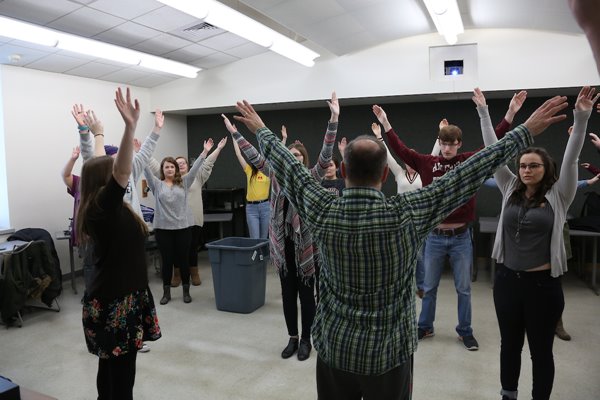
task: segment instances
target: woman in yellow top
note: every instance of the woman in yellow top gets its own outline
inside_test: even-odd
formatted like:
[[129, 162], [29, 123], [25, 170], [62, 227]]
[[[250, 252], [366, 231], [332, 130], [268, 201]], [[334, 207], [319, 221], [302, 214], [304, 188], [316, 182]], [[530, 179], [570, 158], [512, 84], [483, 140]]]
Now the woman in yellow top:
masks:
[[253, 165], [246, 162], [235, 139], [233, 142], [236, 155], [247, 177], [246, 212], [246, 216], [248, 227], [250, 237], [266, 239], [268, 235], [269, 222], [270, 218], [270, 205], [269, 201], [270, 189], [270, 179]]

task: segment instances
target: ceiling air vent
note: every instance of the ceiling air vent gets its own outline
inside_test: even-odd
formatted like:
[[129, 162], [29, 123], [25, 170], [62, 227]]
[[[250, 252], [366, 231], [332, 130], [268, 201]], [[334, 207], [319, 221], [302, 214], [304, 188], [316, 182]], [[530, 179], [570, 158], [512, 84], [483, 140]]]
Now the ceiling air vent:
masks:
[[203, 30], [218, 30], [219, 28], [215, 26], [205, 22], [201, 23], [184, 29], [185, 32], [193, 32]]

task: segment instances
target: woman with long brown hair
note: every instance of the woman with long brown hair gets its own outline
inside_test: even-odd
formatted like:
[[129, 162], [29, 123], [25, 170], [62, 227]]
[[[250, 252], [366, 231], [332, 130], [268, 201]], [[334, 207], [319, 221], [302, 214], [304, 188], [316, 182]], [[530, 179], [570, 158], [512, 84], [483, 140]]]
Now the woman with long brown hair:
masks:
[[191, 228], [194, 224], [194, 216], [188, 204], [189, 190], [196, 178], [197, 174], [213, 144], [212, 139], [208, 139], [204, 144], [204, 149], [186, 176], [181, 175], [177, 161], [172, 157], [167, 157], [162, 160], [160, 167], [160, 179], [154, 176], [148, 165], [144, 171], [148, 184], [155, 198], [155, 212], [153, 224], [155, 236], [162, 260], [163, 295], [160, 301], [161, 306], [167, 304], [171, 299], [171, 281], [173, 273], [173, 266], [180, 268], [183, 291], [183, 301], [189, 304], [192, 300], [190, 293], [189, 251], [192, 239]]
[[137, 100], [132, 103], [129, 88], [124, 98], [120, 87], [116, 93], [115, 103], [126, 125], [117, 157], [103, 156], [90, 159], [83, 166], [81, 180], [81, 199], [77, 225], [79, 241], [93, 245], [96, 271], [84, 298], [82, 321], [88, 351], [99, 357], [97, 379], [98, 399], [133, 399], [137, 351], [141, 349], [144, 341], [157, 340], [161, 335], [153, 299], [148, 284], [145, 243], [148, 231], [146, 225], [123, 199], [132, 170], [133, 148], [133, 138], [140, 112]]
[[[508, 167], [499, 168], [494, 175], [503, 197], [502, 206], [492, 256], [499, 263], [504, 263], [498, 269], [494, 285], [494, 302], [501, 335], [500, 366], [501, 394], [503, 400], [516, 399], [521, 365], [521, 352], [526, 334], [531, 355], [533, 376], [532, 399], [545, 400], [550, 398], [555, 372], [553, 356], [553, 344], [555, 329], [564, 307], [564, 298], [560, 278], [567, 270], [567, 260], [563, 232], [567, 211], [575, 196], [577, 185], [578, 158], [584, 142], [587, 122], [598, 96], [594, 96], [595, 88], [583, 87], [575, 102], [573, 131], [569, 138], [559, 174], [555, 162], [544, 149], [531, 147], [522, 151], [517, 158], [517, 174], [513, 174]], [[497, 141], [490, 120], [485, 99], [480, 90], [476, 88], [473, 98], [480, 116], [484, 142], [488, 146]]]

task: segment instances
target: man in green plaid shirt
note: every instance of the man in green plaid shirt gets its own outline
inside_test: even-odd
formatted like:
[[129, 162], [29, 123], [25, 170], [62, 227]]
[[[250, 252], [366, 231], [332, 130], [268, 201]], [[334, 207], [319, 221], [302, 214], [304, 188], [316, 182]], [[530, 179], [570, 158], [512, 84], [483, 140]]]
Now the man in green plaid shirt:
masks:
[[540, 133], [553, 123], [565, 119], [565, 115], [554, 115], [567, 106], [566, 97], [556, 96], [537, 109], [525, 123], [507, 134], [505, 138], [475, 154], [460, 166], [425, 188], [386, 198], [380, 189], [388, 174], [386, 148], [372, 136], [361, 136], [349, 143], [345, 151], [341, 170], [347, 184], [342, 197], [335, 196], [322, 187], [268, 129], [248, 102], [238, 102], [236, 106], [241, 115], [233, 118], [244, 123], [250, 131], [256, 133], [262, 154], [267, 158], [287, 198], [297, 210], [304, 223], [308, 225], [322, 253], [322, 263], [320, 275], [320, 300], [312, 330], [314, 346], [318, 353], [317, 368], [317, 392], [320, 400], [340, 399], [409, 399], [412, 381], [410, 360], [417, 346], [415, 304], [415, 264], [421, 246], [429, 232], [454, 210], [472, 197], [487, 177], [533, 142], [532, 137]]

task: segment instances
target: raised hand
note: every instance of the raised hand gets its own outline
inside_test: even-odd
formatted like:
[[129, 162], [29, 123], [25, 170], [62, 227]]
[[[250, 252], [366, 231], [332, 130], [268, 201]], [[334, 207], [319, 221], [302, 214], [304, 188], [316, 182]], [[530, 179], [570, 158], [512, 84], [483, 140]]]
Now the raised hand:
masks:
[[85, 123], [89, 128], [89, 129], [94, 136], [98, 135], [102, 135], [104, 130], [102, 122], [97, 118], [94, 111], [93, 110], [89, 110], [85, 113], [84, 118]]
[[223, 137], [219, 142], [217, 146], [217, 149], [221, 150], [227, 143], [227, 137]]
[[327, 103], [330, 109], [331, 113], [331, 122], [337, 122], [340, 112], [340, 108], [338, 99], [335, 91], [333, 91], [332, 94], [331, 99], [327, 101]]
[[573, 129], [573, 125], [572, 125], [568, 128], [567, 132], [569, 136], [571, 136]]
[[587, 181], [588, 185], [590, 186], [596, 184], [600, 179], [600, 174], [597, 175]]
[[154, 128], [154, 132], [157, 133], [163, 128], [164, 124], [164, 116], [161, 110], [160, 109], [156, 109], [154, 119], [155, 123]]
[[594, 133], [588, 133], [588, 134], [590, 137], [592, 143], [599, 151], [600, 149], [600, 138]]
[[514, 115], [520, 110], [525, 101], [527, 96], [527, 91], [523, 90], [519, 92], [514, 94], [509, 104], [509, 112], [510, 112]]
[[338, 149], [343, 158], [344, 154], [344, 153], [347, 146], [347, 141], [346, 137], [343, 137], [338, 143]]
[[78, 146], [74, 147], [72, 152], [71, 159], [72, 160], [74, 161], [77, 160], [80, 154], [80, 148], [81, 147]]
[[229, 132], [233, 134], [233, 133], [237, 132], [237, 129], [234, 124], [232, 124], [228, 118], [223, 114], [221, 114], [222, 117], [224, 121], [226, 127]]
[[248, 129], [254, 134], [259, 129], [265, 127], [265, 125], [250, 103], [244, 100], [236, 103], [236, 109], [240, 112], [241, 116], [235, 115], [233, 118], [245, 124]]
[[371, 128], [371, 129], [373, 133], [378, 139], [382, 138], [381, 131], [381, 126], [377, 123], [372, 123]]
[[204, 141], [204, 143], [203, 148], [205, 153], [207, 153], [211, 150], [214, 145], [212, 138], [210, 138]]
[[446, 120], [445, 118], [441, 120], [438, 127], [439, 127], [439, 131], [440, 130], [443, 128], [448, 126], [449, 124], [447, 120], [447, 118]]
[[483, 93], [480, 88], [478, 88], [478, 87], [474, 89], [472, 99], [476, 106], [477, 107], [484, 107], [487, 105], [485, 97]]
[[580, 111], [586, 111], [591, 110], [595, 102], [597, 101], [600, 94], [594, 96], [596, 89], [592, 87], [588, 86], [584, 86], [579, 93], [575, 105], [575, 110]]
[[287, 132], [287, 128], [283, 124], [281, 128], [282, 142], [285, 144], [287, 140], [288, 136]]
[[130, 90], [129, 86], [126, 90], [126, 95], [124, 98], [121, 88], [119, 87], [115, 95], [115, 103], [119, 112], [121, 115], [126, 125], [131, 126], [136, 126], [140, 115], [140, 108], [138, 100], [136, 98], [132, 103], [131, 97]]
[[566, 96], [555, 96], [542, 104], [539, 108], [534, 111], [524, 124], [525, 126], [533, 136], [537, 136], [551, 125], [567, 118], [565, 114], [556, 115], [559, 111], [564, 110], [568, 105]]
[[295, 144], [299, 145], [303, 145], [303, 143], [299, 140], [295, 140], [294, 143]]
[[140, 151], [142, 144], [137, 138], [134, 138], [133, 141], [134, 149], [135, 153], [138, 153]]
[[82, 104], [74, 104], [71, 113], [74, 118], [79, 126], [85, 126], [85, 110]]
[[585, 169], [588, 169], [590, 165], [590, 163], [581, 163], [580, 166]]

